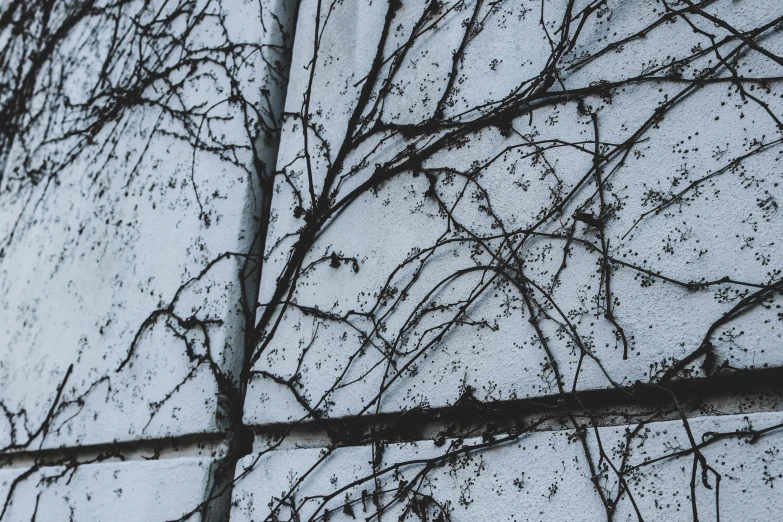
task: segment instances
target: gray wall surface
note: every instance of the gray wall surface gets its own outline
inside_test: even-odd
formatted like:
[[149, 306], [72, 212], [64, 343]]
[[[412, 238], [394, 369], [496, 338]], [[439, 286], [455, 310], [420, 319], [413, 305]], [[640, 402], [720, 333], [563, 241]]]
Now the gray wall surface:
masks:
[[783, 511], [783, 349], [783, 216], [777, 198], [783, 198], [783, 6], [773, 0], [420, 0], [150, 0], [4, 1], [0, 15], [0, 520], [395, 520], [428, 521], [776, 520]]

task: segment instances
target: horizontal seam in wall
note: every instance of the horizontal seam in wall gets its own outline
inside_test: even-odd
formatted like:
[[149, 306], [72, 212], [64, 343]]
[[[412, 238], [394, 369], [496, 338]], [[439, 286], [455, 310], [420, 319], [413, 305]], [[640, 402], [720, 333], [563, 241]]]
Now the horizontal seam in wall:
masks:
[[[351, 417], [312, 419], [295, 423], [280, 423], [251, 426], [258, 442], [264, 442], [263, 446], [276, 448], [325, 447], [335, 443], [334, 434], [340, 434], [340, 446], [364, 445], [371, 441], [400, 442], [431, 440], [451, 431], [459, 434], [472, 432], [487, 426], [501, 431], [505, 428], [523, 427], [527, 431], [553, 431], [573, 428], [569, 415], [586, 424], [598, 427], [618, 426], [650, 421], [652, 415], [655, 421], [675, 420], [680, 416], [669, 394], [638, 385], [610, 389], [578, 391], [574, 393], [513, 400], [483, 402], [468, 394], [461, 396], [453, 406], [434, 408], [415, 408], [408, 411]], [[675, 394], [688, 417], [717, 416], [783, 411], [783, 367], [720, 372], [710, 377], [673, 381], [665, 388]]]
[[3, 454], [0, 458], [0, 471], [7, 469], [33, 466], [57, 466], [65, 462], [110, 461], [120, 462], [160, 460], [176, 458], [210, 457], [221, 458], [227, 453], [228, 434], [219, 432], [197, 433], [174, 437], [167, 437], [86, 445], [19, 451]]

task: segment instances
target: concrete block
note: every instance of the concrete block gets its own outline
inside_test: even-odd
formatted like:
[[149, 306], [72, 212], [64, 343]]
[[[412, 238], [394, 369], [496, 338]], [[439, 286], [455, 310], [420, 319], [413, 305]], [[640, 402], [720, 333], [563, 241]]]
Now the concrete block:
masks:
[[[393, 14], [377, 80], [366, 97], [362, 94], [386, 18], [387, 3], [343, 2], [315, 14], [317, 1], [302, 2], [282, 141], [259, 302], [260, 336], [244, 416], [252, 424], [288, 422], [310, 415], [337, 417], [451, 405], [470, 387], [481, 401], [548, 396], [564, 389], [586, 390], [703, 376], [727, 368], [753, 369], [781, 365], [781, 236], [783, 215], [777, 210], [783, 188], [774, 173], [782, 150], [775, 115], [783, 111], [779, 81], [757, 90], [760, 103], [741, 99], [728, 71], [706, 49], [710, 41], [680, 17], [666, 18], [659, 2], [608, 2], [581, 27], [576, 46], [558, 61], [558, 79], [545, 86], [550, 47], [538, 2], [509, 5], [484, 2], [450, 87], [452, 57], [461, 44], [477, 3], [442, 2], [438, 11], [427, 14], [426, 3], [405, 4]], [[717, 1], [708, 9], [742, 28], [763, 27], [778, 15], [771, 2], [762, 10], [743, 2]], [[737, 74], [773, 78], [777, 64], [757, 51], [731, 47], [738, 55]], [[552, 33], [560, 25], [566, 1], [546, 4], [543, 19]], [[734, 36], [709, 20], [694, 16], [693, 23], [721, 39]], [[771, 30], [758, 36], [772, 53], [783, 50], [783, 37]]]
[[[782, 500], [778, 483], [783, 475], [783, 462], [780, 458], [781, 432], [779, 427], [756, 439], [751, 431], [780, 425], [783, 418], [779, 413], [742, 416], [690, 418], [689, 427], [700, 453], [695, 460], [688, 434], [680, 421], [653, 422], [634, 433], [634, 426], [587, 428], [586, 437], [594, 472], [576, 431], [533, 431], [506, 439], [500, 433], [497, 438], [451, 439], [359, 447], [276, 450], [249, 456], [239, 463], [231, 521], [274, 520], [352, 520], [471, 521], [476, 520], [517, 521], [566, 520], [607, 521], [607, 510], [595, 485], [611, 503], [613, 520], [670, 520], [693, 520], [693, 494], [699, 520], [763, 521], [777, 518]], [[620, 486], [614, 469], [619, 470], [627, 488], [618, 496]], [[599, 456], [599, 439], [606, 458]], [[690, 486], [696, 461], [694, 489]]]
[[[275, 129], [281, 110], [284, 79], [271, 65], [281, 66], [291, 37], [292, 4], [276, 0], [236, 4], [208, 0], [194, 4], [171, 2], [96, 3], [91, 11], [63, 4], [51, 14], [45, 36], [58, 35], [38, 74], [29, 73], [33, 86], [22, 113], [14, 116], [18, 131], [0, 151], [0, 365], [0, 450], [82, 445], [220, 431], [237, 409], [236, 390], [244, 347], [247, 312], [244, 291], [252, 304], [257, 282], [242, 290], [254, 268], [262, 203], [258, 167], [276, 162]], [[9, 28], [0, 39], [10, 50], [8, 59], [26, 63], [25, 47], [14, 40]], [[29, 32], [41, 31], [34, 15]], [[1, 74], [17, 74], [11, 66]]]
[[[154, 461], [104, 462], [100, 463], [46, 467], [38, 469], [10, 468], [0, 470], [0, 498], [3, 502], [1, 521], [35, 520], [39, 522], [48, 521], [138, 521], [143, 520], [156, 521], [177, 520], [193, 511], [204, 499], [210, 484], [210, 468], [213, 462], [210, 458], [178, 458]], [[187, 520], [202, 520], [197, 514]]]

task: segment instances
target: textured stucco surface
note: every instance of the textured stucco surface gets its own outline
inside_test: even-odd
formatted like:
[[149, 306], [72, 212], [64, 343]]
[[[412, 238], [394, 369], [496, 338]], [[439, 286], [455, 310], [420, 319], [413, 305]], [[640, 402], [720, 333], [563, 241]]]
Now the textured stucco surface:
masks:
[[[0, 150], [0, 521], [125, 521], [202, 520], [201, 504], [215, 494], [216, 482], [234, 471], [223, 469], [229, 429], [238, 412], [239, 376], [247, 326], [243, 290], [254, 300], [255, 269], [245, 264], [257, 247], [263, 196], [260, 183], [264, 163], [274, 167], [276, 152], [274, 128], [283, 106], [285, 49], [292, 37], [293, 2], [151, 1], [97, 2], [66, 1], [43, 5], [14, 2], [0, 2], [0, 101], [3, 117]], [[219, 507], [205, 511], [209, 520], [223, 520], [226, 511]]]
[[[572, 431], [531, 432], [489, 450], [467, 448], [484, 445], [482, 438], [409, 443], [388, 445], [374, 469], [383, 471], [376, 484], [373, 475], [374, 452], [369, 446], [338, 449], [328, 456], [324, 449], [294, 449], [247, 456], [238, 464], [238, 473], [251, 466], [249, 474], [235, 489], [231, 520], [289, 520], [290, 491], [297, 500], [300, 520], [323, 519], [324, 511], [330, 511], [329, 520], [373, 519], [380, 506], [390, 506], [382, 518], [416, 520], [411, 505], [419, 492], [437, 501], [424, 503], [430, 521], [443, 511], [454, 521], [492, 520], [503, 521], [606, 520], [606, 513], [593, 487], [578, 439]], [[766, 521], [779, 519], [782, 499], [779, 483], [783, 469], [780, 454], [781, 436], [779, 432], [752, 443], [742, 435], [717, 442], [702, 451], [720, 474], [720, 520]], [[649, 423], [642, 439], [634, 443], [628, 462], [637, 469], [627, 476], [633, 498], [645, 520], [691, 520], [690, 486], [693, 455], [671, 456], [687, 447], [687, 435], [680, 421]], [[690, 425], [696, 440], [710, 440], [710, 432], [741, 431], [780, 423], [780, 413], [691, 419]], [[698, 474], [696, 494], [702, 520], [716, 520], [716, 481], [710, 475], [705, 485]], [[625, 427], [599, 428], [604, 447], [616, 458], [625, 448]], [[627, 494], [617, 505], [615, 520], [638, 520]], [[612, 495], [619, 488], [606, 469], [600, 470], [598, 481]], [[401, 481], [417, 485], [404, 495], [397, 495]], [[598, 457], [594, 439], [590, 449]], [[430, 465], [423, 481], [419, 476]], [[372, 491], [382, 492], [373, 499]], [[455, 452], [451, 457], [437, 458]]]
[[[645, 121], [686, 87], [663, 65], [689, 55], [710, 41], [681, 21], [666, 23], [579, 69], [577, 62], [638, 32], [662, 15], [660, 1], [609, 2], [606, 15], [588, 20], [550, 95], [626, 80], [658, 67], [662, 72], [598, 95], [570, 95], [555, 103], [536, 97], [539, 108], [512, 121], [514, 133], [488, 123], [425, 159], [420, 168], [436, 172], [434, 182], [414, 167], [349, 201], [319, 232], [302, 264], [302, 274], [272, 339], [253, 369], [287, 379], [300, 372], [301, 395], [320, 407], [327, 417], [453, 404], [468, 384], [481, 400], [505, 400], [557, 393], [545, 354], [517, 289], [500, 282], [471, 303], [464, 323], [452, 327], [434, 349], [424, 349], [457, 307], [430, 314], [416, 323], [418, 305], [436, 306], [464, 300], [489, 276], [480, 270], [443, 282], [445, 276], [492, 264], [491, 252], [443, 239], [485, 237], [537, 227], [519, 255], [536, 296], [548, 309], [541, 324], [566, 383], [582, 390], [653, 380], [708, 340], [714, 346], [706, 371], [725, 363], [734, 368], [758, 368], [782, 363], [780, 297], [723, 321], [742, 297], [779, 280], [781, 219], [780, 144], [775, 122], [761, 105], [741, 99], [731, 81], [708, 82], [689, 92], [654, 125], [644, 128]], [[344, 139], [348, 121], [380, 36], [386, 9], [384, 2], [346, 2], [329, 9], [309, 90], [316, 1], [302, 6], [286, 111], [301, 112], [308, 93], [311, 118], [310, 168], [317, 193]], [[534, 1], [483, 9], [481, 31], [468, 45], [444, 117], [450, 117], [501, 102], [513, 88], [540, 74], [550, 53]], [[401, 63], [379, 120], [388, 125], [417, 124], [431, 116], [448, 80], [451, 60], [473, 8], [446, 13], [435, 30], [416, 40]], [[303, 236], [306, 217], [296, 209], [311, 205], [301, 122], [292, 116], [285, 126], [278, 165], [287, 175], [277, 179], [260, 302], [270, 301], [289, 256]], [[447, 130], [436, 130], [415, 141], [390, 132], [375, 134], [350, 152], [331, 194], [338, 203], [380, 171], [402, 164], [408, 152], [442, 136]], [[589, 112], [594, 112], [606, 155], [607, 198], [614, 206], [603, 230], [612, 260], [613, 312], [628, 341], [627, 360], [615, 325], [596, 311], [595, 295], [602, 291], [601, 244], [595, 227], [572, 217], [578, 212], [599, 213], [595, 184], [583, 179], [592, 167], [595, 133]], [[245, 417], [248, 423], [293, 421], [306, 413], [289, 389], [262, 375], [256, 375], [249, 388]], [[742, 28], [764, 24], [780, 15], [774, 2], [713, 2], [708, 8]], [[425, 4], [405, 4], [397, 11], [383, 55], [387, 64], [408, 38]], [[744, 53], [735, 70], [741, 75], [777, 76], [781, 65], [757, 54]], [[773, 84], [753, 91], [775, 115], [783, 110], [779, 89]], [[680, 74], [685, 79], [717, 64], [713, 55], [694, 59]], [[547, 2], [544, 17], [554, 28], [567, 2]], [[780, 31], [762, 37], [765, 49], [783, 51]], [[577, 193], [559, 212], [538, 223], [572, 189]], [[642, 129], [631, 153], [612, 149]], [[392, 370], [383, 359], [389, 345], [400, 353]], [[695, 181], [695, 188], [659, 211], [653, 212]], [[584, 359], [572, 333], [576, 331], [592, 356]], [[452, 213], [447, 216], [427, 191], [434, 190]], [[692, 376], [704, 374], [702, 358], [691, 363]], [[336, 268], [327, 259], [334, 254], [349, 259]], [[745, 284], [698, 285], [727, 279]], [[718, 39], [729, 33], [706, 24]], [[449, 171], [481, 173], [468, 179]], [[486, 242], [504, 255], [500, 240]], [[385, 390], [381, 404], [373, 402], [380, 388]], [[716, 78], [731, 79], [725, 69]]]
[[[783, 333], [783, 227], [781, 165], [783, 150], [783, 7], [773, 0], [655, 0], [455, 0], [63, 1], [23, 31], [11, 30], [7, 15], [23, 4], [9, 0], [0, 9], [0, 121], [0, 180], [0, 521], [263, 520], [538, 521], [561, 520], [779, 520], [783, 506], [782, 413]], [[23, 90], [10, 88], [42, 59], [43, 67]], [[76, 13], [76, 21], [50, 49], [43, 44]]]
[[2, 520], [31, 520], [51, 522], [68, 521], [110, 521], [173, 520], [189, 512], [202, 501], [210, 480], [209, 470], [213, 460], [205, 458], [182, 458], [173, 460], [121, 462], [108, 462], [81, 465], [76, 468], [63, 466], [50, 466], [31, 472], [25, 469], [0, 470], [0, 493], [5, 499], [10, 487], [16, 488]]
[[[253, 247], [261, 202], [251, 146], [257, 146], [262, 161], [275, 154], [256, 136], [259, 115], [246, 114], [247, 106], [228, 100], [232, 96], [258, 108], [266, 102], [261, 89], [281, 95], [256, 46], [281, 43], [281, 34], [261, 31], [261, 13], [271, 24], [277, 15], [285, 22], [286, 11], [275, 2], [224, 4], [204, 1], [197, 7], [207, 15], [200, 23], [181, 14], [169, 29], [183, 40], [166, 60], [171, 70], [138, 94], [151, 102], [127, 107], [86, 146], [70, 134], [86, 124], [70, 115], [67, 107], [89, 102], [112, 40], [105, 15], [87, 16], [56, 49], [65, 69], [51, 71], [64, 87], [55, 93], [41, 77], [32, 103], [48, 111], [11, 148], [1, 185], [0, 250], [0, 400], [10, 417], [0, 419], [0, 447], [22, 441], [42, 423], [53, 405], [58, 409], [42, 447], [69, 446], [163, 437], [222, 430], [225, 407], [212, 363], [235, 383], [244, 337], [245, 321], [240, 301], [243, 258]], [[121, 85], [142, 59], [133, 52], [133, 18], [148, 22], [173, 16], [174, 6], [163, 2], [147, 6], [137, 1], [120, 10], [119, 25], [128, 35], [117, 47], [126, 53], [109, 72], [110, 80]], [[25, 184], [21, 179], [35, 169], [57, 172], [39, 184]], [[193, 56], [216, 60], [175, 66], [185, 47]], [[158, 49], [138, 36], [146, 66]], [[219, 50], [230, 43], [238, 46], [231, 53]], [[178, 118], [176, 111], [193, 111], [192, 116]], [[63, 393], [55, 405], [56, 391], [64, 381]]]

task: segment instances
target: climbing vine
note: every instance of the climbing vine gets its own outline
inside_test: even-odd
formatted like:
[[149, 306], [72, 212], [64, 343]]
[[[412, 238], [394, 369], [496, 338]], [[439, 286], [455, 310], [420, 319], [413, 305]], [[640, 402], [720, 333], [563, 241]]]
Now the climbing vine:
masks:
[[[253, 191], [253, 229], [235, 250], [194, 257], [201, 267], [158, 301], [126, 334], [111, 371], [70, 391], [71, 365], [63, 376], [42, 422], [19, 437], [19, 420], [28, 414], [0, 403], [12, 431], [4, 454], [40, 444], [60, 416], [80, 414], [84, 399], [139, 361], [139, 345], [156, 328], [165, 327], [184, 350], [190, 370], [150, 406], [150, 422], [204, 368], [214, 381], [231, 450], [219, 465], [206, 501], [182, 517], [214, 517], [233, 490], [232, 518], [272, 520], [388, 519], [433, 521], [481, 519], [477, 499], [500, 472], [497, 455], [536, 451], [543, 432], [575, 449], [573, 470], [549, 471], [582, 475], [607, 520], [655, 520], [647, 494], [670, 494], [649, 469], [669, 460], [688, 464], [679, 498], [668, 498], [694, 520], [721, 517], [727, 475], [713, 450], [730, 442], [759, 448], [783, 423], [704, 429], [703, 416], [720, 412], [714, 397], [732, 386], [754, 388], [783, 362], [775, 348], [781, 327], [780, 185], [783, 11], [773, 2], [702, 0], [617, 2], [605, 0], [361, 2], [316, 0], [290, 3], [297, 36], [261, 2], [261, 30], [285, 35], [279, 47], [238, 42], [224, 2], [141, 2], [46, 4], [43, 10], [13, 1], [0, 13], [3, 38], [0, 149], [2, 195], [16, 217], [3, 242], [9, 251], [68, 174], [77, 172], [92, 198], [117, 185], [144, 190], [145, 154], [164, 135], [193, 153], [170, 189], [205, 232], [221, 225], [219, 182], [198, 174], [204, 155], [243, 173]], [[212, 336], [227, 320], [211, 305], [191, 305], [193, 293], [233, 261], [236, 265], [233, 287], [211, 284], [222, 299], [238, 294], [245, 333], [231, 362], [218, 360]], [[77, 54], [62, 52], [69, 37], [82, 49], [102, 48], [83, 98], [75, 100], [67, 69], [77, 70]], [[287, 484], [253, 482], [283, 452], [295, 453], [304, 439], [321, 441], [307, 463], [288, 461]], [[534, 479], [528, 469], [496, 491], [508, 505], [524, 499]], [[241, 67], [251, 56], [270, 71], [272, 90], [251, 81]], [[123, 140], [140, 120], [150, 123], [139, 148], [124, 151]], [[549, 504], [565, 495], [566, 478], [558, 478], [538, 495]], [[771, 488], [777, 475], [765, 467], [764, 485]], [[331, 471], [352, 462], [353, 475]], [[661, 436], [662, 422], [680, 437]], [[459, 486], [443, 489], [444, 476]]]

